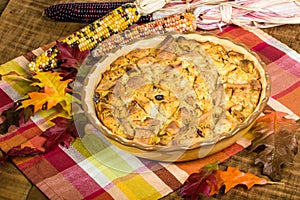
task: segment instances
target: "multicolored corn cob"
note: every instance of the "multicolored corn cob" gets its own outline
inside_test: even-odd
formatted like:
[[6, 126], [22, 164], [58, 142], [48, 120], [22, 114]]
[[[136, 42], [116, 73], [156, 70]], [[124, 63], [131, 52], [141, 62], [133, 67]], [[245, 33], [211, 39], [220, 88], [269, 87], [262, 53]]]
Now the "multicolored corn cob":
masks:
[[195, 31], [197, 29], [195, 16], [191, 13], [183, 13], [179, 14], [173, 15], [160, 19], [141, 25], [135, 27], [131, 29], [118, 34], [112, 36], [99, 44], [92, 52], [94, 57], [102, 56], [108, 53], [111, 49], [125, 44], [132, 40], [137, 38], [141, 38], [153, 34], [161, 34], [169, 32], [178, 32]]
[[52, 19], [54, 19], [60, 21], [86, 22], [92, 22], [103, 17], [103, 16], [107, 14], [118, 7], [129, 2], [108, 2], [96, 3], [90, 2], [92, 3], [65, 3], [52, 5], [46, 8], [44, 12], [46, 16], [47, 16]]
[[[75, 3], [65, 3], [52, 5], [46, 8], [44, 12], [46, 16], [57, 21], [78, 22], [90, 23], [98, 19], [102, 18], [102, 17], [118, 7], [126, 3], [128, 3], [128, 1], [123, 2], [119, 1], [117, 2], [105, 2]], [[153, 20], [152, 16], [150, 13], [149, 15], [143, 16], [140, 17], [139, 22], [148, 22]]]
[[[135, 4], [131, 3], [127, 3], [115, 9], [109, 13], [104, 16], [104, 17], [93, 22], [66, 38], [60, 42], [65, 43], [72, 47], [78, 45], [80, 51], [89, 50], [93, 49], [99, 43], [112, 35], [122, 31], [126, 29], [134, 23], [136, 23], [140, 18], [140, 14], [137, 9]], [[29, 70], [33, 71], [37, 71], [48, 70], [57, 67], [57, 60], [56, 58], [59, 53], [56, 45], [46, 51], [35, 59], [29, 65]]]

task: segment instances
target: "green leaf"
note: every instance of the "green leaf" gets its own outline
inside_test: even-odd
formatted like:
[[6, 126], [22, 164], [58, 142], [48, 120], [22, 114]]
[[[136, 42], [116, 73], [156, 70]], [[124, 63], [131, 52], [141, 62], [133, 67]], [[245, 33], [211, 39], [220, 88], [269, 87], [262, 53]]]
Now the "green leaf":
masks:
[[0, 68], [0, 75], [2, 75], [3, 76], [12, 72], [16, 72], [14, 73], [21, 75], [19, 76], [23, 76], [27, 78], [30, 78], [31, 76], [27, 71], [18, 64], [15, 60], [12, 60], [6, 63], [1, 65]]
[[6, 82], [14, 89], [23, 97], [27, 96], [27, 93], [37, 91], [38, 89], [38, 88], [31, 85], [33, 82], [33, 81], [23, 76], [22, 76], [15, 74], [8, 74], [2, 77], [2, 79]]

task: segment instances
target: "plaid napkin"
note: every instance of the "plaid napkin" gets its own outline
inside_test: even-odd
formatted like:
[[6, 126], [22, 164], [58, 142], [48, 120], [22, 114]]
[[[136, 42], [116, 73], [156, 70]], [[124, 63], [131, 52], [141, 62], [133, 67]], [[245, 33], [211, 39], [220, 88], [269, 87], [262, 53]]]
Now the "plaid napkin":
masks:
[[[98, 144], [99, 148], [98, 152], [92, 154], [85, 144], [100, 141], [94, 133], [82, 139], [76, 138], [69, 148], [60, 147], [45, 155], [14, 159], [16, 166], [46, 195], [51, 199], [158, 199], [179, 188], [191, 173], [195, 172], [208, 163], [225, 160], [246, 148], [249, 144], [249, 140], [243, 138], [236, 143], [220, 152], [202, 159], [180, 163], [164, 163], [138, 158], [117, 148], [104, 140]], [[248, 30], [235, 26], [228, 26], [217, 34], [245, 44], [248, 48], [257, 53], [266, 64], [272, 79], [272, 93], [268, 105], [276, 110], [288, 113], [292, 118], [297, 119], [300, 114], [300, 102], [293, 101], [300, 98], [300, 55], [268, 35], [257, 29]], [[0, 135], [0, 148], [6, 152], [12, 147], [23, 144], [39, 147], [42, 142], [39, 135], [52, 125], [48, 121], [56, 114], [52, 112], [44, 116], [36, 115], [24, 126], [4, 135]], [[0, 113], [5, 110], [16, 100], [22, 96], [22, 87], [17, 84], [10, 85], [1, 80], [0, 85]], [[50, 46], [44, 46], [4, 64], [18, 70], [27, 70], [28, 60], [45, 50]], [[93, 126], [87, 126], [87, 132], [93, 132]]]

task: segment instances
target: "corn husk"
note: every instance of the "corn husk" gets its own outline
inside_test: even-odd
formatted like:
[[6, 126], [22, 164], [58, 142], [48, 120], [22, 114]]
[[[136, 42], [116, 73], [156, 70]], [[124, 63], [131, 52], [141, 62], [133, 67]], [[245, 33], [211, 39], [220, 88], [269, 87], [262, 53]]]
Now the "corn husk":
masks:
[[300, 0], [233, 0], [188, 0], [170, 0], [163, 8], [158, 10], [153, 13], [153, 18], [156, 19], [173, 14], [189, 11], [193, 12], [197, 19], [197, 26], [202, 29], [208, 30], [213, 29], [220, 28], [225, 25], [230, 24], [235, 24], [241, 26], [264, 28], [272, 27], [287, 24], [300, 24]]

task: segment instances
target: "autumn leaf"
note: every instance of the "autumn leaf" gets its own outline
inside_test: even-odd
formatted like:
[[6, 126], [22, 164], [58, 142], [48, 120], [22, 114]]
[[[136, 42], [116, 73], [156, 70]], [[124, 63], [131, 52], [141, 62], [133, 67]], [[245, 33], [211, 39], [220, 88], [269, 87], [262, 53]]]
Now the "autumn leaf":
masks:
[[[75, 125], [73, 119], [67, 119], [63, 117], [56, 117], [55, 119], [51, 120], [55, 125], [49, 128], [44, 132], [40, 135], [36, 136], [33, 138], [18, 146], [12, 148], [8, 150], [8, 151], [4, 156], [0, 158], [0, 163], [3, 163], [15, 157], [21, 157], [34, 155], [43, 154], [47, 153], [55, 149], [60, 145], [68, 148], [70, 144], [73, 139], [74, 138], [78, 137], [78, 133]], [[34, 142], [35, 146], [32, 145]]]
[[26, 123], [33, 114], [32, 109], [33, 111], [32, 106], [30, 106], [26, 108], [17, 110], [17, 103], [15, 103], [9, 108], [1, 113], [0, 118], [0, 134], [4, 134], [8, 132], [11, 127], [14, 126], [18, 127], [23, 124]]
[[62, 43], [58, 41], [57, 42], [57, 47], [59, 51], [59, 53], [57, 57], [59, 65], [59, 68], [54, 70], [61, 72], [60, 73], [63, 78], [63, 80], [70, 79], [75, 80], [76, 76], [78, 72], [78, 69], [81, 65], [86, 59], [90, 53], [90, 50], [80, 51], [78, 45], [70, 46], [66, 43]]
[[[218, 167], [218, 161], [214, 164], [205, 166], [200, 172], [191, 174], [186, 181], [180, 191], [180, 195], [184, 197], [185, 197], [185, 199], [193, 200], [193, 199], [197, 200], [199, 199], [199, 195], [202, 194], [209, 198], [210, 194], [210, 193], [212, 189], [212, 188], [217, 186], [216, 179], [216, 178], [213, 173]], [[215, 187], [214, 190], [216, 190]]]
[[5, 75], [14, 73], [25, 78], [30, 78], [31, 76], [32, 75], [27, 72], [29, 71], [27, 71], [22, 67], [20, 65], [17, 61], [13, 60], [10, 61], [4, 64], [0, 65], [0, 76], [7, 76]]
[[46, 71], [48, 72], [38, 72], [35, 74], [33, 78], [38, 80], [40, 82], [35, 82], [31, 85], [38, 86], [41, 88], [42, 88], [46, 86], [49, 88], [57, 89], [56, 90], [57, 92], [63, 94], [65, 93], [65, 90], [68, 86], [69, 82], [71, 82], [71, 80], [61, 81], [62, 77], [61, 79], [60, 73], [56, 72], [52, 72]]
[[55, 124], [56, 125], [46, 130], [41, 136], [46, 137], [47, 139], [46, 143], [44, 145], [45, 150], [46, 148], [46, 153], [53, 150], [60, 144], [61, 144], [66, 147], [69, 147], [73, 137], [78, 137], [78, 134], [73, 120], [71, 119], [67, 119], [62, 117], [58, 117], [52, 120]]
[[61, 66], [64, 67], [70, 67], [75, 68], [77, 69], [84, 61], [90, 53], [90, 51], [89, 50], [81, 51], [80, 50], [77, 44], [72, 47], [70, 46], [66, 43], [62, 43], [58, 41], [57, 42], [57, 47], [60, 52], [57, 57], [57, 59], [62, 60], [63, 63], [59, 65]]
[[78, 70], [74, 68], [69, 68], [61, 67], [60, 69], [56, 69], [56, 71], [57, 73], [58, 71], [63, 79], [61, 80], [65, 80], [70, 79], [74, 80], [78, 78], [77, 76]]
[[212, 163], [208, 169], [206, 165], [200, 172], [191, 174], [186, 181], [180, 191], [180, 195], [186, 199], [191, 200], [198, 200], [201, 195], [206, 195], [204, 196], [209, 197], [215, 194], [219, 194], [221, 189], [225, 185], [225, 193], [226, 193], [233, 188], [238, 185], [245, 185], [249, 189], [255, 185], [276, 184], [278, 183], [267, 181], [266, 179], [258, 177], [250, 173], [246, 173], [242, 172], [238, 169], [233, 167], [229, 167], [224, 171], [218, 169], [217, 164], [219, 163]]
[[12, 148], [4, 155], [5, 156], [0, 157], [0, 163], [4, 163], [11, 159], [15, 157], [22, 157], [31, 155], [36, 155], [44, 153], [44, 152], [37, 148], [26, 147], [22, 148], [21, 146], [17, 146]]
[[72, 80], [69, 79], [67, 80], [62, 81], [60, 76], [59, 73], [55, 72], [39, 72], [33, 77], [36, 79], [40, 81], [41, 82], [35, 82], [31, 85], [36, 86], [38, 86], [44, 90], [40, 92], [32, 92], [28, 93], [29, 99], [23, 100], [21, 105], [20, 108], [25, 108], [31, 105], [35, 106], [34, 107], [34, 113], [35, 113], [40, 110], [42, 110], [45, 105], [46, 105], [48, 110], [52, 108], [58, 104], [60, 104], [65, 111], [70, 115], [71, 115], [71, 106], [73, 98], [74, 97], [70, 94], [66, 92], [68, 85]]
[[0, 118], [0, 134], [4, 134], [8, 132], [9, 127], [13, 125], [18, 126], [19, 126], [19, 115], [21, 111], [16, 111], [14, 107], [12, 107], [1, 113]]
[[29, 106], [21, 110], [20, 117], [19, 115], [20, 120], [20, 124], [22, 125], [26, 123], [28, 120], [29, 122], [30, 117], [34, 115], [33, 111], [34, 113], [33, 107], [35, 106]]
[[253, 127], [251, 131], [259, 136], [256, 140], [254, 140], [252, 145], [250, 151], [254, 151], [258, 152], [258, 155], [254, 162], [257, 165], [263, 165], [263, 174], [269, 176], [272, 180], [277, 181], [281, 180], [282, 172], [282, 167], [285, 165], [291, 165], [293, 162], [293, 160], [298, 151], [298, 143], [296, 137], [296, 133], [300, 131], [300, 124], [295, 121], [296, 120], [286, 118], [287, 114], [282, 112], [266, 110], [265, 115], [257, 119], [256, 123]]
[[[245, 173], [240, 171], [239, 169], [232, 167], [229, 166], [226, 171], [216, 170], [214, 174], [216, 178], [217, 182], [217, 188], [220, 189], [224, 184], [225, 186], [225, 193], [229, 192], [228, 191], [236, 186], [241, 184], [247, 186], [248, 189], [252, 188], [253, 186], [258, 184], [260, 185], [264, 185], [268, 183], [266, 179], [258, 177], [250, 173]], [[210, 195], [217, 194], [217, 191], [213, 191]]]
[[26, 97], [29, 92], [37, 91], [38, 89], [38, 88], [31, 85], [33, 82], [34, 81], [30, 78], [25, 77], [14, 72], [11, 72], [2, 77], [2, 80], [8, 83], [11, 87], [15, 89], [21, 97]]

